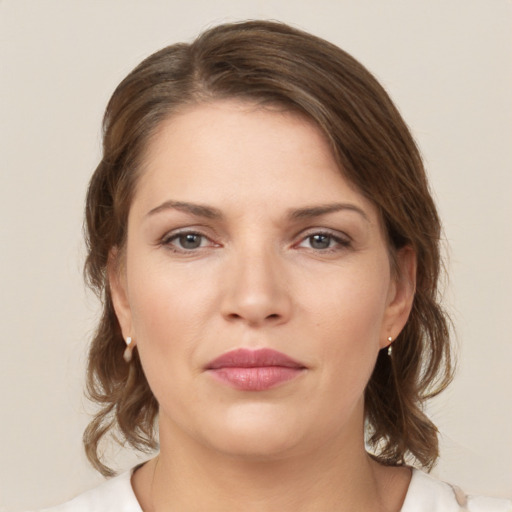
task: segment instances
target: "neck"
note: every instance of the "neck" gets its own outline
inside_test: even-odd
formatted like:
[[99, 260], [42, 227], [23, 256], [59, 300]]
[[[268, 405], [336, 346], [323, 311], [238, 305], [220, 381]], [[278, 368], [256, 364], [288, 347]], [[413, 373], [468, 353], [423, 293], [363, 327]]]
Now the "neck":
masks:
[[389, 471], [397, 468], [384, 468], [373, 461], [365, 452], [363, 439], [345, 439], [327, 446], [318, 446], [310, 452], [288, 454], [278, 457], [244, 458], [217, 452], [160, 427], [161, 452], [157, 460], [152, 461], [142, 468], [137, 484], [134, 476], [134, 488], [145, 512], [179, 512], [242, 510], [249, 512], [257, 511], [304, 512], [313, 510], [346, 511], [364, 510], [383, 511], [398, 511], [405, 495], [410, 475]]

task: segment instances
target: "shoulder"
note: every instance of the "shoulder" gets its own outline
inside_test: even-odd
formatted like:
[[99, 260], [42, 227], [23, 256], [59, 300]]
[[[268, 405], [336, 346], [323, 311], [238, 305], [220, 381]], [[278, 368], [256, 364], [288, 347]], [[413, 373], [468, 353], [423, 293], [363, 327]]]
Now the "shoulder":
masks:
[[131, 479], [132, 471], [128, 471], [103, 483], [103, 484], [80, 495], [70, 501], [58, 506], [42, 510], [39, 512], [142, 512], [131, 485]]
[[461, 511], [474, 512], [512, 512], [512, 501], [504, 499], [491, 498], [467, 495], [458, 488], [449, 484], [436, 479], [419, 470], [414, 469], [411, 481], [401, 512], [457, 512]]

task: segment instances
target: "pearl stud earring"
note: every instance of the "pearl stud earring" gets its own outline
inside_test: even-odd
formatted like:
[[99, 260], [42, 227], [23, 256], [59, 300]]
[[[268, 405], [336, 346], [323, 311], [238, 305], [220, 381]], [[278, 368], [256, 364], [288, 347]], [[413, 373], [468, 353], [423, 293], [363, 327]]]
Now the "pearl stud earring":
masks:
[[390, 335], [387, 339], [389, 343], [388, 348], [388, 356], [390, 356], [391, 358], [392, 352], [392, 345], [393, 339]]
[[126, 363], [128, 363], [132, 360], [132, 356], [134, 345], [134, 344], [131, 337], [127, 337], [125, 341], [127, 346], [124, 352], [123, 357]]

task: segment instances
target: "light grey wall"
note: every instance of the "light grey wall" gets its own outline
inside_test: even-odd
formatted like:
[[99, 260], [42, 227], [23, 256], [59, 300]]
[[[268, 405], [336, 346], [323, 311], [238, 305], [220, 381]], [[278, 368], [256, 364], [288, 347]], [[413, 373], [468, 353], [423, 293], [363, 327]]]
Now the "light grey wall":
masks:
[[443, 454], [437, 474], [474, 492], [512, 496], [512, 339], [511, 328], [512, 294], [512, 35], [512, 2], [505, 0], [334, 0], [199, 0], [186, 2], [171, 0], [0, 0], [0, 138], [1, 314], [0, 359], [0, 511], [19, 510], [60, 502], [100, 480], [86, 464], [79, 441], [87, 418], [82, 392], [86, 346], [97, 309], [94, 299], [86, 295], [80, 276], [84, 252], [81, 241], [82, 208], [86, 184], [99, 156], [101, 115], [110, 93], [127, 72], [145, 56], [172, 42], [191, 39], [203, 28], [222, 21], [250, 18], [273, 18], [292, 23], [340, 45], [369, 67], [389, 90], [412, 129], [423, 152], [443, 218], [451, 257], [447, 305], [454, 316], [460, 347], [460, 369], [454, 387], [429, 408], [442, 433]]

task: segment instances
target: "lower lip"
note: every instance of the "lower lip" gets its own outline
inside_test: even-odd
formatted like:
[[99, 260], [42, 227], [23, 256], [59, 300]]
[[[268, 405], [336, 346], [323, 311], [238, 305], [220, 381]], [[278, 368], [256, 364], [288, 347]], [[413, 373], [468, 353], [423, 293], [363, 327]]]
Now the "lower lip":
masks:
[[209, 372], [213, 377], [237, 389], [245, 391], [262, 391], [270, 389], [299, 376], [303, 371], [303, 369], [278, 366], [267, 366], [263, 367], [226, 367], [215, 369], [210, 369]]

